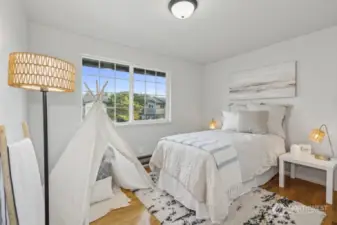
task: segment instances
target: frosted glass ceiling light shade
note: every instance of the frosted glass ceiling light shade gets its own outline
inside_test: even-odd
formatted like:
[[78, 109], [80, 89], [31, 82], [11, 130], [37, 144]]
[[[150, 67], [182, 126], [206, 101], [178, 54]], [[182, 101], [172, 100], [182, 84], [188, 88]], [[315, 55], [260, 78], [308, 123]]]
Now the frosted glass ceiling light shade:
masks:
[[169, 8], [172, 13], [176, 18], [181, 19], [185, 19], [189, 18], [193, 14], [196, 9], [198, 4], [197, 1], [198, 0], [171, 0], [169, 4]]

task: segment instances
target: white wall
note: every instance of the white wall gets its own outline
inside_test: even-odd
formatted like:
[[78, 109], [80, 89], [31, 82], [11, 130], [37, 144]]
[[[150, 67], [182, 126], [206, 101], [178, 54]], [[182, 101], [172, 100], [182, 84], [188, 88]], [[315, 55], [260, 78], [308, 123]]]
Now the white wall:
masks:
[[10, 52], [17, 51], [26, 51], [26, 20], [21, 1], [19, 0], [1, 0], [0, 3], [0, 123], [6, 126], [8, 141], [10, 143], [19, 139], [22, 138], [21, 122], [27, 120], [27, 113], [26, 92], [21, 89], [12, 88], [8, 86], [8, 57]]
[[[124, 61], [134, 63], [146, 67], [160, 69], [169, 73], [171, 77], [172, 95], [172, 124], [144, 125], [137, 125], [118, 127], [118, 131], [125, 140], [131, 145], [138, 155], [143, 155], [152, 153], [158, 140], [164, 136], [179, 132], [187, 132], [195, 130], [200, 130], [201, 112], [201, 78], [203, 70], [202, 66], [163, 56], [153, 54], [140, 50], [118, 45], [112, 43], [106, 42], [35, 24], [29, 24], [29, 50], [31, 51], [58, 57], [74, 63], [77, 69], [76, 78], [76, 92], [64, 94], [56, 93], [48, 93], [49, 109], [49, 124], [50, 168], [53, 167], [66, 145], [81, 122], [81, 58], [82, 54], [88, 54], [107, 58], [120, 61]], [[38, 158], [42, 169], [42, 161], [43, 154], [41, 94], [37, 92], [31, 92], [28, 97], [29, 109], [29, 119], [33, 140], [36, 146]], [[82, 149], [78, 149], [80, 155]]]
[[[207, 65], [205, 69], [205, 75], [203, 78], [203, 120], [204, 124], [213, 117], [220, 118], [220, 111], [227, 108], [229, 102], [228, 95], [228, 79], [231, 73], [244, 70], [262, 67], [268, 65], [278, 64], [282, 62], [295, 60], [298, 61], [297, 86], [297, 97], [290, 99], [267, 100], [268, 102], [283, 103], [289, 103], [293, 105], [290, 118], [288, 131], [290, 143], [308, 143], [308, 135], [310, 131], [324, 123], [329, 126], [334, 146], [337, 146], [337, 38], [337, 26], [329, 29], [324, 30], [273, 45], [262, 49]], [[324, 173], [317, 171], [308, 170], [304, 171], [300, 169], [299, 173], [308, 178], [320, 183], [324, 182]], [[318, 151], [329, 152], [327, 142], [322, 146], [315, 146]]]

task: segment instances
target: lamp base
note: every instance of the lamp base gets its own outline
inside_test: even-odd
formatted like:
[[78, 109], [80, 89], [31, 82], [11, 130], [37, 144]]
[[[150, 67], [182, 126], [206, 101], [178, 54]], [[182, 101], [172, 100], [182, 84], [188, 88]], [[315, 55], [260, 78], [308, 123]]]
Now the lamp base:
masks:
[[326, 156], [315, 154], [314, 153], [315, 158], [319, 160], [330, 161], [331, 159], [331, 158]]

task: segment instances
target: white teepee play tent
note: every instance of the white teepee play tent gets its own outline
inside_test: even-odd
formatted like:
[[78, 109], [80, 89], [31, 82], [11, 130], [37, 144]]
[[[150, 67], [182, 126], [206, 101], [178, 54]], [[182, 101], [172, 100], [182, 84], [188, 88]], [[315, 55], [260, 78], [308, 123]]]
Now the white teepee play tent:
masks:
[[97, 100], [88, 114], [80, 127], [70, 142], [50, 175], [50, 213], [51, 225], [85, 225], [89, 224], [90, 199], [92, 189], [95, 183], [98, 171], [104, 154], [108, 147], [113, 147], [116, 157], [113, 173], [121, 187], [128, 189], [140, 189], [153, 187], [152, 181], [132, 150], [124, 140], [117, 133], [112, 122], [106, 112], [103, 104], [100, 100], [103, 89], [97, 96]]

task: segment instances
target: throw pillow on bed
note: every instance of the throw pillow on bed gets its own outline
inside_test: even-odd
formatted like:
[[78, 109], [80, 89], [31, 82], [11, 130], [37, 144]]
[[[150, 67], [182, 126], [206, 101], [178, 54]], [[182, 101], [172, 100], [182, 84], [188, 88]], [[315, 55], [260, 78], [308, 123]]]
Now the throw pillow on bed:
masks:
[[267, 111], [240, 111], [238, 114], [238, 132], [244, 133], [263, 134], [264, 134], [268, 133], [268, 120], [269, 112]]
[[277, 135], [283, 138], [285, 138], [285, 132], [283, 127], [283, 123], [285, 118], [287, 109], [285, 106], [279, 105], [258, 104], [257, 104], [249, 104], [247, 109], [257, 111], [265, 110], [269, 112], [268, 125], [268, 132], [271, 134]]
[[222, 130], [235, 131], [237, 131], [238, 127], [238, 114], [239, 113], [235, 112], [222, 111]]

